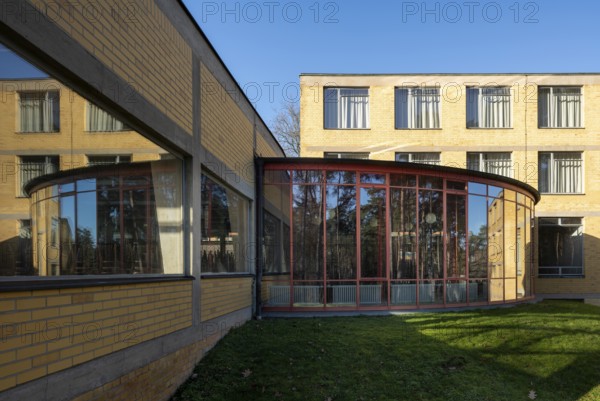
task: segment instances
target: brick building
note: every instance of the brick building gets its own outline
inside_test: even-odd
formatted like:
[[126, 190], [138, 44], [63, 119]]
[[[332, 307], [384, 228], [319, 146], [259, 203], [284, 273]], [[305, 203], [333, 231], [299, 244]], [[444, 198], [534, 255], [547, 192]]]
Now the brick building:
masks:
[[[600, 93], [600, 75], [596, 74], [351, 74], [303, 74], [300, 78], [301, 90], [301, 157], [351, 158], [421, 163], [463, 168], [510, 177], [537, 188], [542, 196], [533, 221], [535, 294], [542, 297], [579, 298], [596, 302], [599, 297], [600, 270], [595, 262], [598, 255], [600, 188], [595, 177], [599, 167], [600, 155], [597, 132], [600, 128], [600, 115], [597, 111]], [[505, 255], [512, 258], [510, 249], [505, 249]]]

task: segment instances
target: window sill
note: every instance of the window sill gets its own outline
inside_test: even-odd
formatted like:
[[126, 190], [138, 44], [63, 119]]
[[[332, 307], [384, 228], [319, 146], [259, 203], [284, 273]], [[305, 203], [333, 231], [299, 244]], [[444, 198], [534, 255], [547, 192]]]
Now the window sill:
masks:
[[256, 276], [252, 273], [244, 272], [237, 273], [233, 272], [231, 273], [204, 273], [201, 275], [201, 279], [214, 279], [235, 278], [253, 278]]
[[17, 134], [21, 134], [25, 135], [30, 134], [59, 134], [62, 132], [59, 130], [57, 131], [18, 131], [14, 132]]
[[554, 193], [544, 192], [540, 192], [540, 195], [560, 196], [582, 196], [587, 194], [585, 193]]
[[132, 132], [132, 130], [116, 130], [114, 131], [85, 131], [86, 133], [91, 134], [103, 134], [120, 133], [125, 133]]
[[581, 274], [583, 275], [538, 275], [537, 278], [544, 279], [585, 279], [585, 275]]
[[545, 130], [551, 130], [555, 129], [564, 130], [581, 130], [587, 128], [585, 127], [542, 127], [538, 126], [538, 129]]
[[471, 130], [508, 130], [515, 129], [512, 127], [466, 127], [466, 129]]
[[151, 275], [134, 275], [128, 276], [121, 275], [117, 276], [109, 276], [77, 277], [73, 276], [51, 277], [4, 277], [0, 278], [0, 292], [10, 292], [57, 289], [76, 288], [122, 285], [131, 285], [136, 284], [181, 281], [189, 281], [194, 280], [194, 277], [181, 275], [165, 275], [161, 276]]
[[372, 129], [370, 128], [324, 128], [324, 130], [333, 131], [337, 131], [335, 130], [342, 131], [368, 131]]
[[443, 129], [442, 127], [434, 128], [399, 128], [395, 127], [395, 130], [400, 131], [442, 131]]

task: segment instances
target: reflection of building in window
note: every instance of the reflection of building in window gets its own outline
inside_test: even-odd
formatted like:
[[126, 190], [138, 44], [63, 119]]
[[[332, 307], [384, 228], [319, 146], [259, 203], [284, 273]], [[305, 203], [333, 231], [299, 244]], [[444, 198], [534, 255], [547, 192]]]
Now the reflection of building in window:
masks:
[[173, 251], [165, 258], [165, 249], [178, 249], [181, 245], [181, 209], [180, 166], [177, 160], [123, 165], [117, 169], [110, 167], [99, 167], [76, 169], [37, 179], [29, 184], [33, 202], [35, 228], [33, 235], [34, 253], [38, 257], [33, 263], [37, 275], [137, 274], [158, 274], [181, 273], [181, 261]]
[[25, 196], [24, 187], [32, 180], [40, 176], [57, 172], [59, 168], [59, 160], [58, 156], [21, 156], [19, 165], [20, 179], [20, 196]]
[[20, 132], [26, 133], [29, 132], [58, 132], [60, 129], [60, 118], [59, 95], [59, 91], [47, 91], [43, 92], [19, 92], [19, 99], [20, 125]]
[[202, 270], [206, 273], [216, 273], [247, 272], [247, 225], [249, 202], [236, 192], [206, 176], [202, 174], [202, 219], [201, 223], [202, 231], [202, 240], [201, 244], [202, 254]]
[[583, 275], [583, 231], [582, 218], [568, 217], [562, 217], [560, 218], [539, 218], [539, 275], [548, 276], [558, 276]]
[[92, 166], [99, 165], [108, 165], [124, 163], [131, 163], [131, 155], [88, 155], [88, 165]]
[[86, 124], [86, 131], [91, 132], [111, 132], [127, 130], [130, 129], [120, 121], [102, 109], [90, 102], [87, 102], [87, 106], [86, 113], [87, 111]]

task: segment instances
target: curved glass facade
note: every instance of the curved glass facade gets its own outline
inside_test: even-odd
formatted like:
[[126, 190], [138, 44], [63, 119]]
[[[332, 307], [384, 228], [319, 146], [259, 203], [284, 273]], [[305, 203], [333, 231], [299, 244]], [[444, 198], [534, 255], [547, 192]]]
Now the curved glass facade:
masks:
[[[539, 194], [526, 184], [499, 176], [452, 168], [404, 163], [344, 160], [328, 161], [314, 159], [282, 160], [265, 159], [263, 163], [264, 175], [264, 252], [263, 302], [267, 310], [286, 310], [307, 308], [378, 309], [454, 306], [512, 302], [532, 298], [532, 238], [531, 221]], [[273, 260], [284, 261], [287, 245], [290, 261], [273, 267]], [[276, 247], [272, 246], [273, 238], [278, 238]], [[280, 248], [284, 257], [277, 256]], [[284, 235], [276, 236], [280, 229]]]
[[36, 274], [43, 276], [123, 274], [183, 274], [182, 245], [182, 223], [181, 162], [176, 160], [161, 161], [103, 166], [76, 169], [40, 177], [32, 182], [27, 188], [31, 196], [31, 205], [33, 244], [33, 264]]

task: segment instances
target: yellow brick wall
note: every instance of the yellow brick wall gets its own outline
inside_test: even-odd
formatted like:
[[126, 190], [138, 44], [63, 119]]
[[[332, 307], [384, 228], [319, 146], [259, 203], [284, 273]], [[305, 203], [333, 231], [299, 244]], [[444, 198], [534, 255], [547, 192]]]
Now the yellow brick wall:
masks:
[[203, 322], [252, 306], [252, 292], [253, 278], [227, 278], [211, 279], [203, 278], [201, 281], [201, 295], [200, 299], [201, 313], [201, 319]]
[[248, 166], [253, 166], [253, 149], [254, 137], [253, 122], [249, 121], [243, 112], [239, 108], [227, 90], [233, 90], [233, 88], [224, 88], [206, 66], [202, 63], [201, 76], [202, 93], [201, 102], [201, 119], [202, 131], [201, 142], [203, 146], [220, 160], [227, 161], [228, 167], [242, 173]]
[[[536, 279], [536, 293], [597, 293], [600, 286], [600, 271], [597, 267], [600, 229], [600, 186], [595, 172], [600, 171], [600, 138], [597, 134], [600, 127], [600, 74], [590, 75], [389, 75], [375, 76], [346, 75], [332, 76], [303, 75], [300, 79], [301, 91], [301, 156], [306, 157], [322, 157], [324, 152], [371, 152], [370, 159], [394, 160], [395, 152], [435, 151], [441, 153], [442, 165], [465, 168], [467, 152], [489, 152], [498, 151], [511, 152], [515, 178], [536, 187], [538, 183], [538, 151], [583, 151], [585, 195], [542, 195], [542, 200], [536, 207], [536, 216], [561, 215], [584, 217], [584, 279]], [[440, 86], [442, 98], [441, 111], [441, 130], [396, 130], [394, 126], [394, 87], [409, 86]], [[370, 130], [325, 130], [323, 123], [324, 106], [322, 89], [326, 87], [370, 87]], [[510, 86], [512, 93], [512, 129], [466, 129], [466, 86], [482, 86], [486, 85]], [[539, 129], [538, 124], [537, 86], [572, 85], [582, 86], [584, 129]]]
[[192, 284], [188, 281], [177, 282], [141, 284], [1, 293], [0, 298], [0, 391], [80, 364], [110, 353], [192, 326]]
[[[192, 50], [168, 19], [160, 10], [153, 0], [142, 0], [134, 2], [125, 2], [118, 0], [101, 1], [84, 0], [64, 5], [61, 1], [37, 0], [30, 2], [39, 9], [42, 15], [51, 17], [52, 21], [143, 96], [191, 135], [192, 131]], [[145, 42], [153, 45], [142, 46]]]

